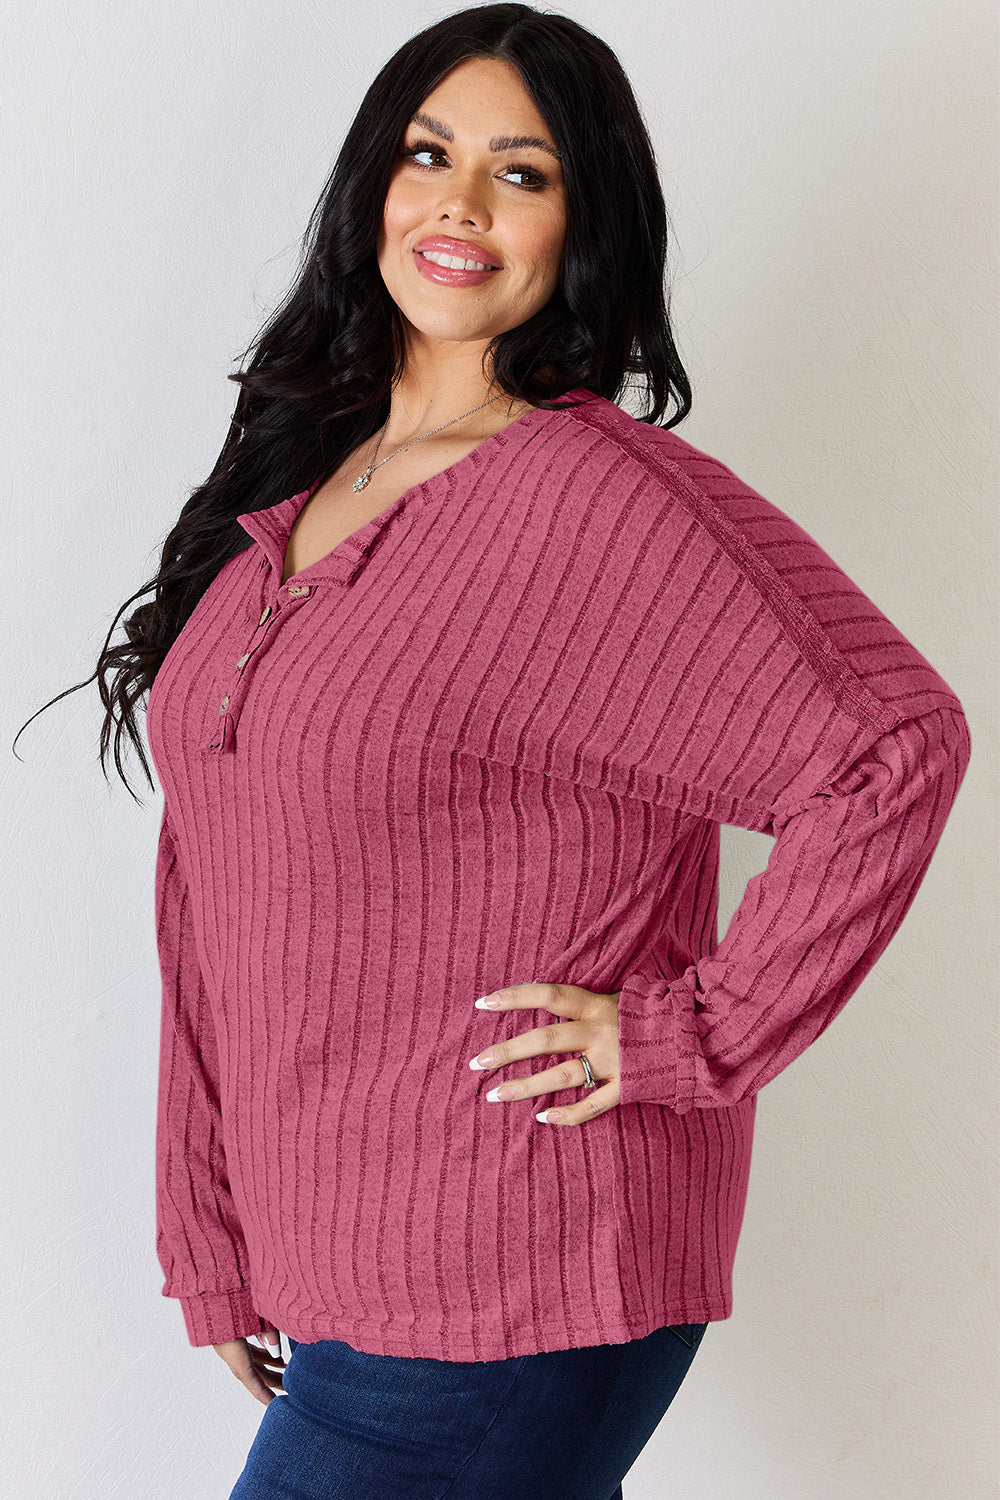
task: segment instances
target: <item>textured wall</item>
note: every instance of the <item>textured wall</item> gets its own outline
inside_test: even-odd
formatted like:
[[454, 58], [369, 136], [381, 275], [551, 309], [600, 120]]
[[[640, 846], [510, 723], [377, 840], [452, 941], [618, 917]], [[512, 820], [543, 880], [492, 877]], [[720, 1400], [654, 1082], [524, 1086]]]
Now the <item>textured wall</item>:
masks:
[[[704, 3], [674, 7], [560, 5], [617, 49], [636, 87], [656, 143], [675, 229], [673, 313], [696, 404], [680, 434], [722, 460], [807, 527], [959, 692], [972, 726], [974, 759], [930, 870], [901, 931], [834, 1027], [760, 1095], [755, 1158], [731, 1319], [711, 1326], [682, 1391], [625, 1483], [627, 1500], [991, 1500], [996, 1492], [996, 490], [996, 25], [993, 7], [970, 0]], [[162, 1298], [153, 1242], [152, 1168], [159, 991], [151, 919], [158, 792], [141, 808], [96, 768], [100, 707], [93, 685], [45, 711], [8, 750], [15, 731], [44, 699], [88, 674], [117, 608], [148, 575], [181, 503], [214, 463], [237, 391], [225, 377], [293, 275], [299, 238], [350, 119], [372, 74], [408, 34], [454, 7], [364, 3], [347, 10], [313, 0], [36, 4], [5, 16], [3, 188], [5, 588], [4, 957], [4, 1276], [9, 1347], [2, 1470], [18, 1500], [219, 1499], [229, 1492], [263, 1411], [212, 1352], [189, 1347], [176, 1305]], [[771, 847], [764, 837], [727, 829], [723, 922]]]

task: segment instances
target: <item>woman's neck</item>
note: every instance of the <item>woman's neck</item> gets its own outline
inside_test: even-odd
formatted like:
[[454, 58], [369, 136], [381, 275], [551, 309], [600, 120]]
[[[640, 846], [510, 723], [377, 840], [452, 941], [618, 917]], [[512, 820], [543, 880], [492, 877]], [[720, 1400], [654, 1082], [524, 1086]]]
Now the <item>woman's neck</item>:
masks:
[[531, 403], [512, 397], [505, 391], [477, 395], [466, 390], [462, 396], [458, 395], [447, 410], [444, 402], [436, 400], [432, 408], [414, 399], [408, 402], [397, 391], [393, 393], [390, 414], [383, 441], [386, 446], [396, 446], [441, 427], [441, 438], [477, 436], [482, 439], [490, 436], [516, 421], [531, 408]]

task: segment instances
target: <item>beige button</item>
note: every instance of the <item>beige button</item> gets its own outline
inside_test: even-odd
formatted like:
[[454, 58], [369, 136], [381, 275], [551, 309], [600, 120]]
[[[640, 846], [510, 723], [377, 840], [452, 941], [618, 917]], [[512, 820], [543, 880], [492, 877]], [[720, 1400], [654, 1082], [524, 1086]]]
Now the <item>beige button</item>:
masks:
[[227, 694], [223, 699], [220, 708], [220, 715], [225, 714], [230, 701], [230, 695]]
[[263, 625], [269, 617], [271, 613], [271, 606], [266, 606], [262, 613], [259, 620], [258, 625]]
[[288, 585], [288, 592], [290, 596], [303, 596], [308, 594], [310, 590], [310, 585]]
[[236, 664], [238, 669], [242, 669], [249, 658], [251, 652], [247, 652], [238, 659]]

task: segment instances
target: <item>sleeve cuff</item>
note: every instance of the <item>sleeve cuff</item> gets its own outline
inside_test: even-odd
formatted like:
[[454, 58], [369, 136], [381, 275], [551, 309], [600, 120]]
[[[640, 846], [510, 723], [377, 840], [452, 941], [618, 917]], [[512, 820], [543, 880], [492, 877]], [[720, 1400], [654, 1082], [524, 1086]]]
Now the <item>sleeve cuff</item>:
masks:
[[697, 969], [693, 964], [671, 983], [634, 973], [623, 981], [618, 1000], [619, 1034], [620, 1090], [622, 1103], [654, 1102], [684, 1114], [693, 1107], [695, 1091], [694, 1055], [696, 1032]]
[[265, 1325], [254, 1308], [249, 1288], [241, 1288], [230, 1292], [179, 1297], [190, 1343], [197, 1348], [259, 1333]]

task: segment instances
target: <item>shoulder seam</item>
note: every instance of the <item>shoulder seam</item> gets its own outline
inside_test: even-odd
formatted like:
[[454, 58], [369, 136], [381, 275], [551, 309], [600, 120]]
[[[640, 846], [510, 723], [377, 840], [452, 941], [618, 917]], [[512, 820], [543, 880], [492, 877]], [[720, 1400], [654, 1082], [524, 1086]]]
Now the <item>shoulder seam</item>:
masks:
[[[677, 493], [718, 544], [740, 568], [836, 703], [864, 724], [884, 733], [910, 715], [894, 711], [868, 688], [797, 596], [782, 580], [772, 564], [727, 521], [711, 498], [673, 459], [665, 455], [655, 462], [625, 435], [612, 431], [586, 408], [566, 408], [566, 416], [598, 430], [655, 479], [662, 481], [664, 468], [668, 470]], [[727, 470], [738, 485], [744, 482], [731, 470]]]

